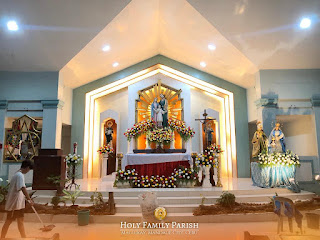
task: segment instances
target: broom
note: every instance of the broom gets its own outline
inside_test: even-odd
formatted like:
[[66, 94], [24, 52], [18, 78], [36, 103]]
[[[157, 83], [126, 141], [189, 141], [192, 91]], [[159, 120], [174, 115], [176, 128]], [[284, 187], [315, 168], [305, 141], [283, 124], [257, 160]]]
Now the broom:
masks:
[[56, 225], [48, 225], [46, 226], [41, 219], [39, 215], [34, 207], [35, 206], [31, 206], [34, 212], [43, 226], [43, 227], [39, 229], [43, 231], [43, 232], [47, 232], [52, 230], [55, 226]]

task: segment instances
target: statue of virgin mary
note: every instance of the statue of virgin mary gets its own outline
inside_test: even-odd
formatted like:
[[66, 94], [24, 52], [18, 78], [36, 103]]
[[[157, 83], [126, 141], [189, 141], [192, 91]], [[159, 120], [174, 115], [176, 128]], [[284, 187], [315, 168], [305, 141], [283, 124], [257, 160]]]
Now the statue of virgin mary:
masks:
[[280, 124], [276, 122], [275, 126], [271, 132], [269, 136], [269, 152], [273, 153], [274, 152], [281, 153], [281, 152], [285, 153], [286, 152], [285, 137], [285, 136], [280, 127]]
[[156, 97], [151, 105], [151, 110], [150, 108], [151, 114], [151, 120], [157, 121], [156, 116], [157, 116], [156, 112], [158, 108], [158, 104], [159, 105], [157, 101], [157, 99]]

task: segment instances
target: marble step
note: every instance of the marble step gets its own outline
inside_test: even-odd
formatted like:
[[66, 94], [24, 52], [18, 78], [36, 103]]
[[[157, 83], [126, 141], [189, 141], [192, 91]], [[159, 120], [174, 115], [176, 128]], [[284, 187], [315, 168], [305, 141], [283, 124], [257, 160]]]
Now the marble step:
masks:
[[[167, 196], [165, 197], [158, 197], [158, 203], [162, 205], [171, 205], [192, 204], [199, 205], [202, 201], [202, 196]], [[258, 195], [236, 195], [236, 201], [240, 202], [263, 203], [270, 202], [270, 200], [274, 194], [262, 194]], [[278, 196], [287, 197], [295, 201], [298, 200], [306, 200], [311, 199], [315, 194], [303, 191], [301, 194], [290, 193], [280, 194]], [[115, 203], [122, 205], [130, 205], [134, 204], [139, 203], [139, 197], [132, 197], [122, 196], [120, 197], [114, 197]], [[50, 203], [52, 196], [44, 195], [38, 195], [34, 202], [43, 203]], [[219, 196], [205, 196], [204, 204], [215, 204]], [[90, 204], [90, 196], [80, 196], [77, 200], [77, 204]], [[109, 199], [105, 196], [104, 200], [106, 201]]]
[[[158, 197], [166, 197], [183, 196], [187, 197], [192, 196], [201, 196], [199, 195], [208, 196], [220, 196], [223, 192], [222, 188], [209, 188], [207, 191], [206, 188], [186, 188], [164, 189], [132, 189], [134, 188], [124, 189], [115, 188], [100, 192], [106, 197], [108, 196], [108, 192], [113, 192], [115, 197], [136, 197], [141, 194], [147, 192], [151, 191], [157, 194]], [[251, 195], [270, 194], [274, 194], [276, 193], [281, 194], [286, 194], [293, 193], [289, 190], [284, 188], [276, 188], [264, 189], [260, 189], [248, 190], [236, 190], [228, 191], [236, 195]], [[54, 196], [56, 191], [51, 190], [37, 190], [36, 195], [41, 195]], [[94, 191], [82, 191], [83, 196], [90, 197]]]

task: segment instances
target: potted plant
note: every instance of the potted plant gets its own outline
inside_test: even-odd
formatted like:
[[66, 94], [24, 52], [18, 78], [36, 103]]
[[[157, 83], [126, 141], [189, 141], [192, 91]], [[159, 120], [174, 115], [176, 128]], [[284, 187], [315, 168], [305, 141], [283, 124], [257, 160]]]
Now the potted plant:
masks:
[[100, 211], [104, 209], [106, 207], [105, 202], [104, 202], [102, 193], [97, 191], [97, 188], [94, 193], [90, 196], [90, 202], [94, 203], [93, 204], [93, 206], [96, 211]]
[[79, 205], [75, 205], [75, 203], [78, 198], [79, 197], [83, 195], [78, 187], [75, 191], [68, 191], [64, 189], [63, 192], [65, 194], [62, 198], [63, 201], [70, 201], [72, 203], [71, 207], [73, 208], [77, 208], [78, 206]]

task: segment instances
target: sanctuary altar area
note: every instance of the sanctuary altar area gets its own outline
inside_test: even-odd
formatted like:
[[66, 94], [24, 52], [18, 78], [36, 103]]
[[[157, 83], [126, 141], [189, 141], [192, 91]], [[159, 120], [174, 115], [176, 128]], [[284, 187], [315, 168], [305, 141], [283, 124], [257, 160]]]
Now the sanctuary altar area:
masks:
[[[87, 135], [93, 139], [92, 146], [88, 150], [88, 158], [84, 157], [84, 172], [88, 163], [87, 171], [92, 173], [92, 176], [104, 178], [117, 170], [135, 169], [142, 175], [170, 175], [179, 167], [183, 166], [187, 168], [194, 167], [194, 161], [191, 157], [191, 153], [200, 153], [212, 144], [221, 145], [221, 148], [226, 149], [221, 157], [221, 171], [224, 176], [231, 176], [237, 172], [232, 170], [233, 166], [232, 161], [236, 161], [232, 148], [228, 148], [232, 135], [226, 135], [227, 132], [231, 132], [230, 125], [226, 125], [226, 111], [233, 110], [225, 107], [219, 95], [207, 94], [200, 88], [196, 88], [186, 82], [158, 73], [124, 88], [96, 99], [95, 104], [92, 129], [93, 135]], [[103, 152], [99, 155], [90, 149], [111, 148], [113, 153]], [[197, 121], [203, 118], [204, 112], [206, 117], [205, 121]], [[99, 134], [100, 142], [96, 141]], [[112, 122], [109, 127], [107, 122]]]

